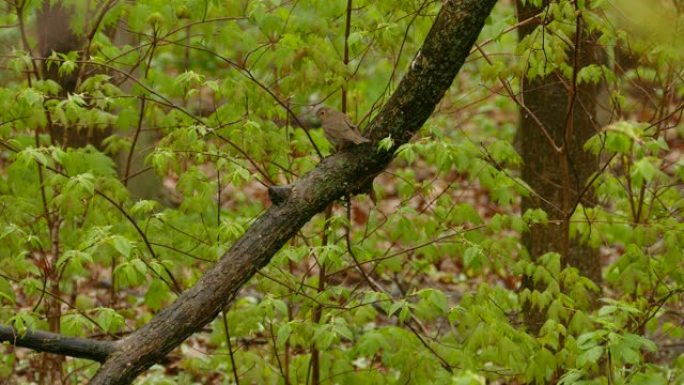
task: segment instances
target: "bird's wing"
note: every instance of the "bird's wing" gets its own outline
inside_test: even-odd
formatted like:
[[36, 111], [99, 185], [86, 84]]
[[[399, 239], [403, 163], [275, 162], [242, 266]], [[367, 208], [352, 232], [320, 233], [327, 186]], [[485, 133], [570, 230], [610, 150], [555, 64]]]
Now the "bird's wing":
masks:
[[349, 140], [356, 144], [371, 142], [367, 138], [363, 137], [359, 130], [357, 126], [352, 123], [346, 114], [344, 114], [345, 122], [351, 129], [345, 132], [345, 139]]
[[358, 132], [358, 127], [352, 123], [348, 116], [345, 114], [343, 114], [345, 123], [354, 130]]
[[363, 137], [356, 126], [351, 126], [350, 129], [346, 130], [345, 131], [343, 135], [344, 139], [348, 141], [352, 142], [356, 144], [364, 143], [369, 141], [368, 139]]

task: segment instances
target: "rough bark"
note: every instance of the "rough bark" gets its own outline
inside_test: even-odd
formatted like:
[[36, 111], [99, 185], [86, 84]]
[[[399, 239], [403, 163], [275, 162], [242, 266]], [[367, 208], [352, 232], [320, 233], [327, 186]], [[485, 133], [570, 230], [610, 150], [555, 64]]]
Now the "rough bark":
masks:
[[373, 144], [363, 144], [324, 159], [316, 168], [292, 185], [292, 191], [281, 204], [271, 206], [245, 233], [221, 259], [192, 287], [140, 329], [120, 342], [89, 384], [127, 384], [150, 366], [161, 359], [184, 340], [209, 322], [234, 299], [240, 288], [313, 216], [344, 194], [359, 191], [369, 179], [387, 166], [398, 146], [408, 141], [427, 119], [452, 82], [465, 60], [496, 0], [452, 0], [445, 1], [423, 45], [397, 89], [380, 113], [370, 124], [369, 131], [374, 142], [391, 134], [394, 144], [389, 151], [379, 151]]
[[[583, 150], [584, 143], [597, 132], [596, 110], [598, 89], [596, 85], [578, 84], [574, 102], [571, 94], [572, 79], [564, 79], [560, 73], [554, 73], [545, 77], [532, 80], [524, 78], [522, 82], [522, 91], [525, 109], [521, 109], [520, 134], [521, 153], [524, 162], [522, 177], [535, 193], [523, 199], [522, 210], [541, 207], [549, 216], [549, 225], [534, 224], [524, 236], [523, 241], [533, 259], [549, 252], [559, 252], [565, 264], [578, 268], [581, 274], [599, 283], [601, 277], [601, 266], [597, 251], [575, 239], [569, 239], [569, 219], [579, 203], [586, 207], [593, 206], [592, 189], [585, 189], [586, 182], [594, 172], [598, 171], [598, 159], [590, 153]], [[577, 70], [591, 63], [597, 63], [598, 48], [593, 37], [588, 35], [581, 27], [580, 44], [570, 55], [570, 60], [574, 61], [577, 54]], [[522, 21], [543, 12], [543, 8], [524, 5], [517, 1], [518, 19]], [[539, 23], [528, 23], [519, 29], [521, 39], [532, 33]], [[539, 123], [541, 124], [552, 139], [563, 150], [559, 151], [550, 143]]]
[[32, 349], [37, 351], [46, 352], [80, 358], [88, 359], [100, 362], [104, 362], [110, 353], [114, 350], [115, 342], [109, 341], [103, 341], [81, 338], [66, 337], [56, 333], [37, 331], [28, 331], [22, 335], [12, 327], [0, 325], [0, 342], [8, 342], [12, 345]]

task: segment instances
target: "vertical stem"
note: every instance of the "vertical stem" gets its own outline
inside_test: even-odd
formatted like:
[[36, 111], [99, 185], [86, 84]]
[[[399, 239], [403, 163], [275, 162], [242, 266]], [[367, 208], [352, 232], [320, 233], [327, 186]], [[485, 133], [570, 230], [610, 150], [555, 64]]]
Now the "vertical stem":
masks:
[[130, 176], [132, 162], [135, 150], [139, 137], [142, 127], [144, 116], [146, 104], [146, 96], [142, 94], [140, 105], [140, 110], [138, 122], [135, 134], [127, 158], [125, 171], [123, 179], [124, 186], [127, 186]]
[[191, 47], [190, 49], [191, 39], [190, 41], [191, 35], [191, 27], [187, 25], [185, 33], [185, 43], [186, 45], [184, 53], [184, 67], [186, 71], [188, 71], [190, 67], [190, 55]]
[[221, 312], [224, 330], [226, 338], [228, 350], [229, 350], [229, 355], [233, 374], [233, 378], [236, 385], [239, 385], [239, 377], [237, 371], [236, 364], [234, 356], [234, 351], [232, 347], [227, 320], [226, 312], [225, 310]]
[[[90, 60], [90, 54], [92, 46], [92, 43], [103, 20], [106, 15], [112, 8], [116, 4], [118, 0], [109, 0], [107, 3], [103, 5], [101, 11], [94, 19], [92, 25], [91, 24], [90, 17], [92, 13], [90, 7], [91, 2], [88, 0], [85, 14], [86, 19], [85, 24], [91, 26], [90, 32], [87, 34], [84, 48], [83, 48], [81, 57], [83, 62], [79, 67], [78, 73], [76, 79], [76, 84], [73, 89], [78, 89], [84, 80], [85, 73], [87, 65], [87, 61]], [[100, 7], [96, 7], [96, 9]]]
[[[344, 51], [343, 56], [343, 62], [346, 67], [349, 62], [349, 47], [348, 43], [351, 27], [352, 1], [353, 0], [347, 0], [346, 18], [345, 27]], [[347, 112], [347, 88], [346, 83], [342, 88], [341, 108], [342, 112]]]
[[[644, 179], [640, 188], [637, 204], [636, 215], [635, 213], [634, 222], [637, 223], [642, 223], [642, 215], [643, 209], [645, 202], [646, 182]], [[644, 223], [646, 222], [648, 221], [644, 221]]]
[[117, 295], [116, 285], [117, 285], [115, 272], [118, 264], [116, 255], [113, 255], [111, 259], [110, 275], [111, 285], [109, 289], [109, 307], [115, 307], [116, 303], [116, 293]]
[[578, 73], [580, 69], [580, 65], [579, 61], [582, 54], [581, 46], [582, 42], [582, 16], [580, 12], [579, 5], [575, 2], [576, 17], [575, 26], [574, 48], [572, 80], [571, 86], [568, 92], [568, 105], [563, 135], [563, 141], [562, 150], [560, 153], [560, 165], [562, 180], [562, 202], [561, 207], [563, 214], [561, 229], [562, 233], [562, 256], [565, 262], [569, 261], [570, 244], [569, 225], [571, 216], [573, 211], [572, 202], [573, 189], [570, 171], [571, 153], [571, 145], [574, 138], [574, 123], [575, 105], [577, 100], [578, 84]]
[[[312, 353], [311, 364], [312, 376], [311, 385], [320, 385], [320, 352], [313, 343], [312, 346]], [[322, 246], [328, 245], [329, 241], [328, 235], [330, 230], [329, 221], [332, 215], [332, 211], [333, 203], [326, 208], [324, 227], [322, 237]], [[318, 284], [317, 291], [320, 293], [325, 290], [326, 272], [325, 266], [322, 262], [319, 266]], [[312, 321], [314, 324], [318, 324], [322, 318], [323, 310], [323, 306], [319, 304], [314, 309], [312, 316]]]
[[[284, 385], [290, 385], [290, 347], [289, 338], [285, 341], [284, 348]], [[291, 304], [288, 301], [287, 305], [288, 317], [288, 322], [292, 321], [293, 316]], [[292, 269], [292, 264], [290, 264], [290, 265]]]
[[[59, 226], [60, 222], [58, 218], [54, 218], [50, 226], [51, 250], [46, 261], [45, 269], [49, 283], [47, 290], [50, 292], [50, 296], [46, 299], [46, 313], [49, 331], [55, 333], [60, 333], [61, 311], [61, 301], [60, 280], [61, 278], [56, 265], [59, 258]], [[49, 384], [63, 383], [62, 372], [62, 364], [64, 360], [64, 356], [49, 354], [46, 359], [49, 370], [42, 379], [44, 383]]]
[[[289, 336], [284, 343], [284, 360], [283, 367], [284, 385], [290, 385], [290, 341]], [[289, 324], [293, 319], [293, 310], [292, 305], [288, 297], [287, 302], [287, 320]], [[289, 259], [288, 264], [288, 270], [291, 275], [294, 274], [295, 269], [295, 265], [293, 261]], [[294, 237], [291, 242], [292, 247], [297, 247], [297, 239], [298, 238]]]
[[628, 200], [633, 221], [636, 222], [637, 220], [637, 210], [636, 212], [634, 193], [631, 176], [632, 174], [631, 168], [632, 160], [627, 158], [626, 156], [622, 156], [621, 159], [622, 166], [625, 170], [626, 190], [628, 196]]
[[270, 336], [273, 348], [274, 358], [277, 364], [279, 371], [281, 375], [285, 379], [285, 383], [288, 384], [287, 376], [279, 355], [277, 345], [277, 337], [274, 331], [272, 319], [268, 322], [269, 326]]
[[[35, 59], [28, 40], [24, 22], [24, 13], [23, 15], [24, 8], [28, 0], [25, 0], [20, 3], [17, 1], [16, 9], [17, 15], [18, 24], [20, 29], [20, 33], [24, 50], [28, 53], [31, 58], [31, 63], [36, 77], [39, 79], [42, 77], [40, 70], [40, 68], [36, 63]], [[32, 84], [30, 73], [27, 77], [29, 88]]]
[[560, 159], [559, 161], [561, 181], [562, 181], [561, 194], [561, 205], [560, 205], [562, 216], [559, 230], [561, 235], [561, 239], [560, 252], [562, 260], [567, 263], [569, 256], [570, 247], [569, 228], [569, 222], [572, 211], [571, 204], [571, 186], [569, 160], [569, 143], [564, 141], [559, 154]]

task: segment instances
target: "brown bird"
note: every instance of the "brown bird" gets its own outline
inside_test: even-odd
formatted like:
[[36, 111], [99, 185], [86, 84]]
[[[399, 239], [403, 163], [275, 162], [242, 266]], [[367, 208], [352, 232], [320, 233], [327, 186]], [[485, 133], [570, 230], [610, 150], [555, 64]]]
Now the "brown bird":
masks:
[[331, 108], [323, 106], [317, 109], [316, 116], [320, 119], [326, 139], [332, 144], [339, 147], [351, 143], [358, 144], [370, 142], [370, 140], [362, 136], [357, 127], [349, 119], [346, 114]]

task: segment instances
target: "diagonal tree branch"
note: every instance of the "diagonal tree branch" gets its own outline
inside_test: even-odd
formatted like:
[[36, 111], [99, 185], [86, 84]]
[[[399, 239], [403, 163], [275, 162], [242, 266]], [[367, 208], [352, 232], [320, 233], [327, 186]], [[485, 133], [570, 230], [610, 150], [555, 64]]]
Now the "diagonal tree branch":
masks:
[[496, 0], [446, 0], [443, 5], [427, 37], [397, 89], [378, 115], [368, 126], [374, 143], [391, 134], [394, 143], [389, 150], [379, 151], [374, 144], [361, 145], [327, 158], [293, 185], [290, 194], [278, 204], [270, 207], [245, 233], [221, 259], [191, 288], [139, 330], [117, 343], [115, 349], [89, 384], [127, 384], [209, 322], [234, 299], [239, 290], [305, 224], [316, 214], [344, 194], [358, 192], [388, 165], [398, 147], [409, 140], [428, 118], [449, 87], [464, 62]]
[[56, 333], [45, 332], [41, 331], [28, 331], [22, 335], [12, 327], [4, 325], [0, 325], [0, 342], [8, 342], [13, 345], [32, 349], [36, 351], [53, 353], [58, 354], [104, 362], [111, 352], [115, 350], [116, 342], [110, 341], [104, 341], [81, 338], [66, 337]]

